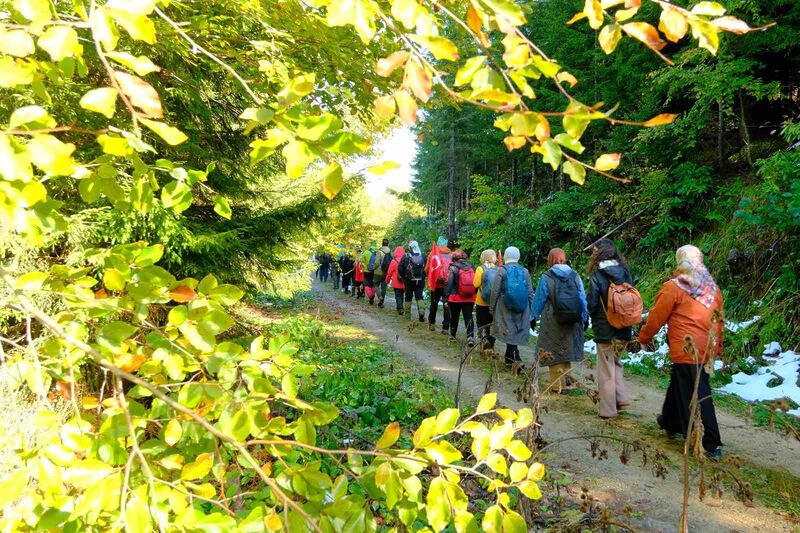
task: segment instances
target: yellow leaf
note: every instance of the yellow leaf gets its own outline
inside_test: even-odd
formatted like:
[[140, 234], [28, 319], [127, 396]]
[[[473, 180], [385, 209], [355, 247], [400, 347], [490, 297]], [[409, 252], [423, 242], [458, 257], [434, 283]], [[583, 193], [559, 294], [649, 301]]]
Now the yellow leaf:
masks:
[[721, 4], [717, 2], [707, 1], [702, 1], [697, 4], [691, 9], [691, 13], [697, 15], [715, 16], [716, 17], [723, 16], [727, 9]]
[[537, 484], [533, 480], [527, 479], [518, 485], [519, 490], [527, 497], [530, 499], [536, 500], [540, 499], [542, 495], [540, 490]]
[[25, 62], [21, 60], [6, 56], [7, 57], [0, 57], [0, 87], [7, 88], [11, 88], [20, 85], [27, 85], [32, 83], [36, 69], [35, 65]]
[[150, 15], [154, 10], [156, 6], [156, 0], [109, 0], [106, 4], [107, 7], [123, 11], [132, 15], [143, 16]]
[[497, 399], [497, 393], [487, 393], [482, 396], [478, 404], [476, 411], [478, 413], [482, 413], [487, 412], [493, 409], [496, 403]]
[[332, 0], [327, 9], [326, 21], [329, 26], [334, 26], [353, 25], [364, 44], [368, 44], [372, 39], [376, 33], [375, 14], [370, 4], [365, 0]]
[[70, 26], [58, 26], [50, 26], [39, 38], [38, 42], [38, 46], [49, 54], [53, 62], [57, 62], [65, 58], [74, 56], [80, 48], [77, 32]]
[[614, 17], [617, 22], [622, 22], [628, 20], [637, 14], [639, 10], [639, 7], [635, 7], [628, 9], [622, 9], [615, 12]]
[[659, 29], [664, 33], [668, 40], [673, 42], [677, 42], [685, 36], [688, 30], [688, 21], [685, 15], [679, 10], [669, 5], [664, 5], [663, 9], [660, 16], [659, 25]]
[[480, 32], [482, 28], [483, 24], [481, 15], [476, 6], [474, 2], [470, 2], [470, 5], [467, 12], [467, 23], [471, 30], [476, 33]]
[[213, 453], [204, 453], [197, 456], [194, 461], [185, 465], [182, 470], [180, 478], [183, 480], [194, 480], [199, 479], [205, 476], [210, 472], [213, 465]]
[[163, 118], [163, 111], [160, 99], [156, 90], [149, 84], [137, 76], [132, 75], [121, 71], [114, 71], [114, 75], [118, 82], [122, 91], [129, 99], [132, 105], [140, 109], [147, 118]]
[[181, 439], [183, 432], [180, 420], [175, 419], [171, 419], [167, 424], [164, 431], [164, 439], [166, 443], [170, 446], [172, 446], [178, 442]]
[[583, 12], [589, 20], [589, 24], [591, 28], [597, 30], [603, 25], [604, 16], [600, 0], [585, 0]]
[[406, 51], [396, 51], [388, 56], [379, 60], [375, 68], [375, 72], [379, 75], [385, 77], [390, 76], [393, 72], [407, 61], [410, 54]]
[[408, 127], [416, 124], [418, 108], [417, 104], [411, 95], [406, 91], [398, 91], [394, 97], [397, 105], [400, 118]]
[[115, 49], [119, 38], [119, 32], [111, 21], [109, 15], [103, 7], [98, 7], [92, 14], [90, 21], [92, 32], [100, 42], [105, 51], [110, 51]]
[[416, 0], [392, 0], [391, 11], [392, 17], [401, 22], [406, 29], [410, 30], [414, 28], [420, 15], [424, 13], [424, 10]]
[[14, 8], [24, 17], [35, 25], [37, 25], [48, 21], [52, 18], [51, 9], [51, 5], [49, 0], [14, 0], [13, 3]]
[[376, 449], [383, 449], [388, 448], [394, 445], [397, 441], [399, 437], [400, 433], [400, 428], [399, 423], [395, 421], [391, 423], [386, 427], [384, 432], [376, 444]]
[[545, 468], [543, 464], [538, 462], [530, 465], [529, 471], [526, 478], [538, 481], [544, 478]]
[[367, 169], [370, 173], [377, 175], [382, 175], [394, 169], [400, 168], [401, 165], [393, 161], [386, 161], [379, 164], [372, 166]]
[[565, 24], [570, 25], [571, 25], [587, 17], [586, 13], [582, 12], [580, 12], [576, 14]]
[[75, 162], [70, 155], [75, 149], [75, 145], [70, 143], [63, 143], [55, 137], [50, 135], [36, 135], [27, 145], [33, 163], [44, 172], [53, 176], [69, 175], [73, 173], [75, 169]]
[[693, 37], [698, 39], [700, 47], [706, 49], [713, 54], [716, 54], [719, 46], [719, 41], [718, 28], [711, 23], [699, 20], [692, 20], [688, 22], [691, 25]]
[[156, 40], [156, 33], [154, 24], [152, 20], [146, 16], [142, 15], [137, 15], [129, 12], [116, 9], [109, 9], [107, 12], [109, 16], [125, 29], [125, 30], [133, 39], [142, 41], [148, 44], [155, 44]]
[[602, 50], [607, 54], [611, 54], [617, 46], [622, 36], [622, 32], [621, 27], [617, 24], [609, 24], [604, 27], [599, 34], [598, 39]]
[[571, 86], [569, 87], [574, 87], [578, 82], [577, 78], [569, 72], [565, 71], [561, 71], [556, 75], [556, 79], [558, 82], [562, 82], [566, 81]]
[[330, 163], [321, 173], [322, 182], [321, 186], [323, 195], [330, 200], [336, 197], [343, 187], [343, 172], [341, 166], [337, 163]]
[[458, 59], [458, 49], [454, 43], [447, 38], [436, 36], [411, 35], [411, 39], [429, 50], [437, 60], [445, 60], [454, 61]]
[[486, 56], [474, 56], [476, 57], [469, 58], [461, 68], [457, 71], [455, 79], [455, 85], [460, 86], [470, 82], [476, 73], [484, 64], [487, 58]]
[[286, 144], [282, 150], [286, 163], [286, 173], [289, 178], [296, 179], [303, 175], [306, 169], [316, 158], [316, 156], [305, 142], [297, 140], [292, 140]]
[[80, 106], [85, 109], [99, 113], [111, 119], [115, 113], [116, 101], [118, 94], [117, 89], [106, 87], [91, 90], [82, 97], [80, 101]]
[[0, 53], [18, 57], [24, 57], [35, 53], [35, 47], [33, 39], [29, 33], [23, 30], [17, 30], [5, 31], [0, 28]]
[[596, 160], [595, 167], [599, 170], [604, 171], [608, 171], [616, 169], [619, 166], [621, 158], [621, 154], [617, 153], [610, 154], [603, 154]]
[[176, 128], [161, 122], [140, 118], [140, 121], [151, 130], [162, 138], [168, 144], [174, 146], [185, 142], [188, 138], [183, 132]]
[[131, 69], [139, 76], [144, 76], [153, 72], [160, 71], [160, 67], [156, 66], [147, 56], [133, 56], [132, 54], [125, 52], [109, 52], [105, 56]]
[[29, 129], [48, 128], [52, 128], [56, 126], [56, 122], [42, 106], [33, 105], [17, 108], [11, 115], [9, 119], [9, 128], [14, 129], [25, 126]]
[[432, 88], [432, 81], [427, 71], [415, 60], [407, 62], [405, 70], [404, 86], [408, 87], [418, 99], [424, 102], [428, 102]]
[[643, 123], [643, 127], [652, 127], [669, 124], [673, 123], [678, 114], [664, 113], [650, 119]]
[[375, 112], [379, 115], [389, 118], [393, 116], [395, 112], [396, 108], [394, 97], [390, 95], [377, 97], [374, 101]]
[[510, 468], [509, 475], [512, 482], [515, 483], [525, 478], [528, 472], [528, 467], [525, 463], [521, 462], [514, 462]]
[[522, 136], [508, 136], [504, 138], [504, 143], [509, 152], [520, 148], [526, 145], [526, 138]]
[[622, 25], [622, 29], [629, 35], [640, 41], [653, 50], [659, 51], [666, 46], [666, 42], [661, 39], [656, 28], [649, 24], [644, 22], [633, 22]]
[[569, 161], [563, 162], [563, 171], [569, 176], [571, 180], [579, 185], [583, 185], [585, 183], [586, 169], [582, 165]]
[[526, 44], [521, 43], [512, 47], [503, 54], [503, 59], [509, 67], [523, 67], [529, 64], [530, 60], [530, 47]]

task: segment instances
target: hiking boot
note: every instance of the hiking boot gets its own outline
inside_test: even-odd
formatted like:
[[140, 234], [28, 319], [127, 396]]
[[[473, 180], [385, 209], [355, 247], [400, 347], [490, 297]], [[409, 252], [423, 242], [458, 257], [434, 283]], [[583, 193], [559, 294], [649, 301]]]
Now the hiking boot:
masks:
[[429, 331], [434, 332], [436, 329], [435, 325], [430, 323], [428, 327]]
[[374, 298], [369, 298], [369, 305], [374, 305]]
[[451, 335], [448, 339], [448, 342], [451, 343], [455, 343], [457, 342], [457, 338], [452, 336]]
[[419, 314], [419, 321], [420, 323], [424, 323], [425, 322], [425, 318], [424, 314]]
[[379, 308], [383, 308], [384, 306], [384, 300], [383, 298], [379, 298], [377, 305]]
[[449, 335], [449, 329], [443, 327], [440, 332], [443, 335]]
[[399, 315], [404, 315], [404, 309], [397, 309], [398, 316]]
[[716, 461], [720, 460], [723, 456], [722, 449], [721, 447], [717, 447], [715, 450], [711, 451], [706, 451], [706, 456], [710, 459]]
[[660, 428], [665, 431], [666, 434], [669, 439], [674, 440], [678, 439], [680, 435], [677, 433], [671, 431], [664, 428], [664, 420], [663, 415], [657, 415], [657, 423]]
[[468, 345], [468, 347], [474, 347], [475, 345], [475, 341], [473, 338], [469, 338], [467, 343]]

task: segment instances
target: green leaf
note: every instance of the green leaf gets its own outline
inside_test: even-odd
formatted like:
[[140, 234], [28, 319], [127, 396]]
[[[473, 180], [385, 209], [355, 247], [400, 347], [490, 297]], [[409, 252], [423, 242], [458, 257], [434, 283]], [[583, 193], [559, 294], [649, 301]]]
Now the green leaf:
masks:
[[156, 244], [151, 246], [143, 248], [139, 251], [134, 260], [135, 264], [140, 267], [145, 267], [153, 265], [159, 261], [162, 257], [164, 252], [164, 246], [161, 244]]
[[179, 305], [174, 307], [169, 311], [168, 316], [168, 321], [169, 325], [174, 326], [178, 326], [184, 323], [188, 318], [188, 308], [184, 305]]
[[437, 60], [445, 60], [454, 61], [458, 59], [458, 49], [454, 43], [447, 38], [436, 36], [426, 36], [411, 34], [411, 39], [430, 51]]
[[555, 142], [564, 147], [568, 149], [579, 154], [585, 150], [584, 146], [576, 139], [569, 135], [565, 133], [560, 133], [554, 137]]
[[497, 400], [497, 393], [487, 393], [481, 397], [476, 410], [476, 413], [482, 413], [490, 411], [494, 408]]
[[239, 441], [245, 441], [250, 434], [251, 430], [250, 416], [248, 414], [246, 410], [239, 410], [233, 417], [232, 424], [230, 430], [232, 436]]
[[216, 342], [214, 335], [204, 324], [197, 324], [189, 322], [185, 322], [179, 326], [180, 330], [190, 343], [197, 349], [203, 352], [210, 352], [214, 349]]
[[161, 122], [140, 117], [139, 120], [152, 131], [164, 140], [168, 144], [173, 146], [178, 145], [186, 141], [188, 138], [185, 134], [178, 129]]
[[553, 170], [557, 170], [562, 160], [562, 151], [559, 145], [551, 139], [547, 139], [541, 146], [543, 158], [543, 161], [550, 164]]
[[213, 465], [213, 453], [204, 453], [197, 456], [194, 461], [185, 465], [181, 471], [180, 480], [195, 480], [200, 479], [209, 474]]
[[298, 136], [304, 139], [312, 141], [316, 141], [334, 131], [342, 129], [342, 123], [340, 119], [334, 115], [329, 113], [324, 113], [321, 115], [304, 117], [298, 126], [296, 132]]
[[90, 90], [82, 97], [79, 103], [82, 108], [99, 113], [110, 119], [115, 114], [116, 104], [118, 93], [116, 89], [108, 87]]
[[376, 444], [376, 449], [384, 449], [389, 448], [397, 442], [400, 434], [400, 428], [399, 423], [396, 421], [387, 425], [384, 432]]
[[524, 24], [526, 20], [521, 7], [516, 3], [510, 0], [481, 0], [487, 5], [496, 13], [504, 16], [514, 25], [518, 26]]
[[217, 214], [226, 219], [230, 220], [232, 215], [232, 211], [230, 205], [228, 201], [225, 197], [220, 195], [216, 195], [214, 199], [214, 210]]
[[348, 155], [356, 154], [367, 150], [370, 146], [368, 141], [359, 135], [349, 132], [342, 132], [330, 136], [320, 141], [319, 146], [323, 149], [330, 152]]
[[288, 397], [292, 399], [296, 398], [298, 390], [297, 382], [295, 376], [290, 373], [285, 373], [282, 379], [281, 386], [282, 390]]
[[150, 73], [160, 71], [160, 67], [156, 65], [146, 56], [135, 56], [127, 52], [108, 52], [105, 56], [127, 67], [140, 76], [144, 76]]
[[455, 428], [457, 422], [460, 415], [460, 410], [453, 408], [448, 408], [439, 413], [436, 418], [435, 428], [434, 430], [436, 434], [443, 434]]
[[563, 169], [565, 173], [569, 176], [572, 181], [582, 186], [585, 182], [586, 172], [586, 168], [579, 164], [570, 161], [566, 161], [563, 165]]
[[181, 213], [191, 206], [193, 198], [191, 188], [187, 186], [185, 182], [181, 181], [171, 181], [164, 186], [161, 190], [161, 200], [164, 207], [168, 209], [172, 209], [177, 213]]
[[286, 173], [289, 178], [296, 179], [302, 176], [307, 168], [317, 157], [305, 142], [297, 140], [292, 140], [284, 146], [282, 153], [286, 162]]
[[334, 162], [325, 167], [321, 174], [321, 189], [324, 196], [330, 200], [334, 199], [342, 189], [344, 185], [342, 168], [339, 164]]
[[103, 273], [103, 283], [106, 288], [113, 291], [122, 291], [125, 287], [126, 281], [122, 273], [118, 269], [110, 268]]
[[451, 519], [451, 509], [447, 498], [445, 480], [440, 477], [436, 477], [431, 481], [426, 500], [426, 509], [427, 521], [435, 531], [440, 531], [447, 527]]
[[171, 419], [167, 424], [164, 431], [164, 439], [166, 443], [170, 446], [174, 446], [181, 438], [183, 434], [183, 429], [180, 421], [176, 419]]
[[464, 65], [457, 71], [455, 79], [455, 86], [461, 86], [469, 83], [477, 72], [486, 62], [486, 56], [476, 56], [468, 59]]
[[28, 272], [17, 278], [14, 285], [15, 289], [22, 290], [37, 290], [42, 288], [44, 282], [50, 275], [46, 272]]

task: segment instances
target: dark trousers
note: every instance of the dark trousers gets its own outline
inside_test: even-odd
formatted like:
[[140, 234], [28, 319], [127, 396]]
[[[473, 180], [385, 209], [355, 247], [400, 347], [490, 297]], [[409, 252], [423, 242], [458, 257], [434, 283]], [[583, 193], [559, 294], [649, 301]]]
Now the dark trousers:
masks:
[[376, 289], [376, 296], [378, 297], [379, 301], [383, 301], [385, 299], [387, 291], [387, 284], [385, 280], [385, 275], [378, 275], [374, 274], [373, 283]]
[[364, 286], [367, 287], [374, 287], [374, 272], [364, 272]]
[[462, 315], [467, 332], [467, 338], [474, 339], [474, 324], [472, 315], [474, 306], [474, 302], [459, 303], [461, 302], [449, 302], [448, 304], [450, 312], [450, 333], [451, 337], [456, 337], [459, 321], [459, 315]]
[[334, 270], [331, 274], [331, 276], [333, 284], [333, 289], [339, 289], [340, 287], [341, 274], [338, 270]]
[[507, 344], [505, 353], [504, 360], [505, 364], [510, 365], [517, 361], [517, 362], [521, 361], [518, 345]]
[[414, 299], [418, 301], [423, 300], [424, 280], [419, 280], [417, 281], [407, 281], [405, 284], [405, 301], [410, 302]]
[[398, 311], [402, 311], [404, 303], [404, 289], [393, 288], [396, 303], [396, 307]]
[[[444, 299], [444, 288], [436, 288], [431, 294], [431, 305], [428, 320], [429, 324], [435, 325], [439, 303]], [[442, 329], [445, 331], [449, 330], [450, 326], [450, 310], [448, 306], [444, 306], [443, 313], [444, 313], [442, 325]]]
[[493, 348], [495, 343], [495, 338], [492, 336], [490, 331], [492, 322], [492, 317], [489, 306], [479, 305], [476, 304], [475, 309], [476, 317], [476, 321], [478, 329], [478, 336], [483, 340], [484, 348]]
[[324, 264], [320, 266], [319, 271], [319, 277], [322, 282], [327, 282], [329, 274], [329, 265]]
[[362, 281], [354, 281], [354, 293], [358, 298], [362, 298], [364, 295], [364, 282]]
[[351, 273], [345, 274], [342, 275], [342, 285], [345, 292], [345, 293], [349, 294], [350, 292], [349, 288], [352, 283], [353, 279], [353, 276], [352, 271]]
[[[662, 409], [662, 415], [659, 419], [659, 424], [666, 432], [674, 434], [687, 434], [690, 415], [690, 405], [698, 369], [698, 365], [683, 363], [684, 364], [672, 363], [670, 381]], [[698, 370], [701, 372], [697, 394], [699, 401], [699, 409], [704, 429], [703, 438], [703, 446], [707, 452], [714, 451], [722, 444], [711, 393], [708, 375], [701, 365]]]

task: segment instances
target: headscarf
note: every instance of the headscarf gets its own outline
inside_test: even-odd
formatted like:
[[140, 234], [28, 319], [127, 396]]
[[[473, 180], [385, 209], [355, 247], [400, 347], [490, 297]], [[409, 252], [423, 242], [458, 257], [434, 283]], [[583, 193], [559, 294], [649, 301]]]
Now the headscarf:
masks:
[[518, 263], [520, 256], [520, 252], [518, 248], [513, 246], [509, 246], [511, 247], [506, 248], [503, 256], [505, 264], [512, 263]]
[[413, 240], [409, 242], [409, 246], [413, 254], [421, 254], [421, 251], [418, 242], [414, 240]]
[[693, 298], [708, 308], [712, 306], [715, 300], [718, 289], [717, 284], [703, 263], [703, 254], [696, 246], [686, 245], [678, 249], [676, 253], [676, 273], [672, 281]]
[[468, 258], [467, 257], [467, 253], [460, 249], [456, 249], [452, 254], [452, 259], [455, 261]]
[[565, 253], [563, 249], [558, 248], [554, 248], [549, 251], [547, 259], [548, 263], [548, 267], [552, 267], [557, 264], [566, 264], [567, 262]]
[[487, 249], [482, 252], [479, 259], [481, 264], [485, 265], [490, 268], [494, 266], [497, 262], [497, 255], [495, 251], [490, 249]]
[[448, 246], [448, 239], [443, 236], [439, 236], [437, 240], [437, 244], [440, 248]]

